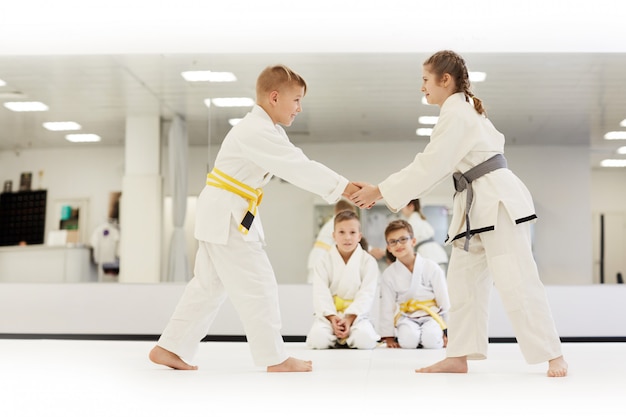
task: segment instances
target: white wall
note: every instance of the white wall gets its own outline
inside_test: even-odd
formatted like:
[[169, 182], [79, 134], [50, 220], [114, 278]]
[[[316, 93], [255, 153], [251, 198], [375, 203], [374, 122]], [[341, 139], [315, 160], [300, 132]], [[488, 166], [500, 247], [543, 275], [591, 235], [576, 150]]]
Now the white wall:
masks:
[[[581, 147], [525, 147], [507, 146], [506, 153], [509, 165], [526, 184], [534, 196], [539, 220], [535, 227], [535, 252], [543, 281], [549, 285], [592, 283], [592, 243], [591, 239], [592, 203], [594, 211], [606, 209], [626, 211], [626, 197], [622, 191], [626, 175], [623, 170], [589, 172], [588, 149]], [[107, 218], [109, 192], [120, 190], [124, 167], [123, 148], [96, 148], [82, 146], [77, 149], [24, 150], [17, 154], [13, 152], [0, 152], [0, 180], [12, 179], [16, 185], [21, 172], [30, 171], [34, 173], [34, 187], [38, 186], [36, 173], [41, 169], [45, 171], [43, 183], [49, 194], [49, 211], [52, 200], [63, 198], [88, 198], [90, 202], [89, 225], [90, 231]], [[322, 203], [320, 198], [274, 179], [265, 189], [265, 197], [260, 209], [267, 236], [267, 249], [280, 283], [304, 283], [306, 258], [314, 238], [313, 221], [313, 204]], [[308, 156], [325, 164], [351, 179], [378, 182], [411, 161], [414, 155], [423, 148], [425, 141], [364, 143], [356, 149], [350, 144], [322, 144], [308, 143], [301, 146]], [[204, 183], [209, 152], [205, 146], [189, 150], [189, 194], [198, 194]], [[453, 190], [450, 181], [446, 181], [429, 195], [423, 197], [424, 204], [450, 204]], [[165, 196], [170, 193], [167, 178], [167, 154], [165, 149], [163, 164]], [[48, 216], [47, 229], [56, 228], [56, 222]]]

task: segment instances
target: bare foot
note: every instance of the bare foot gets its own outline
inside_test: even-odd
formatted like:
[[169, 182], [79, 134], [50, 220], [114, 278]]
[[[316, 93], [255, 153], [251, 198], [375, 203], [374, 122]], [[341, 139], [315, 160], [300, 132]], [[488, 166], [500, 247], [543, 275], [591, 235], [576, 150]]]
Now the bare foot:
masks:
[[567, 376], [568, 367], [567, 363], [562, 356], [556, 358], [549, 361], [549, 368], [547, 372], [547, 377], [563, 377]]
[[450, 357], [445, 359], [430, 366], [424, 368], [416, 369], [415, 372], [418, 373], [467, 373], [468, 371], [467, 359], [464, 355], [463, 357]]
[[267, 372], [312, 372], [312, 361], [306, 361], [290, 357], [283, 362], [279, 364], [270, 366], [267, 367]]
[[183, 361], [179, 356], [174, 353], [167, 350], [157, 345], [150, 352], [149, 357], [151, 361], [155, 363], [160, 365], [164, 365], [178, 370], [197, 370], [199, 367], [190, 365]]

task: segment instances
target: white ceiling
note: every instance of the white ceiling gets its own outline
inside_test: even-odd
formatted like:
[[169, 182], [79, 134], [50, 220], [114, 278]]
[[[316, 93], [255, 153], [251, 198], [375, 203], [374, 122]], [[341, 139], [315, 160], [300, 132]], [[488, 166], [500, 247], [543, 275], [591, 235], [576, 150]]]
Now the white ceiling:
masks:
[[[67, 0], [6, 2], [0, 32], [0, 78], [8, 84], [0, 87], [0, 150], [73, 146], [104, 146], [124, 144], [125, 117], [134, 114], [158, 114], [162, 118], [164, 135], [174, 114], [180, 114], [188, 121], [191, 144], [220, 143], [229, 127], [227, 118], [243, 116], [248, 109], [211, 108], [210, 116], [203, 99], [220, 96], [254, 96], [255, 77], [267, 65], [283, 62], [305, 77], [310, 87], [303, 104], [304, 109], [288, 132], [293, 142], [418, 140], [415, 135], [419, 115], [437, 115], [438, 108], [421, 104], [420, 82], [422, 61], [438, 49], [454, 49], [464, 54], [470, 70], [487, 72], [486, 82], [475, 85], [475, 93], [484, 101], [489, 116], [511, 145], [582, 146], [590, 153], [590, 166], [597, 167], [601, 158], [616, 157], [615, 150], [626, 142], [602, 140], [605, 131], [626, 130], [618, 124], [626, 118], [626, 31], [622, 28], [626, 3], [620, 0], [572, 0], [568, 2], [473, 0], [469, 8], [465, 0], [432, 1], [400, 0], [384, 4], [374, 0], [300, 0], [296, 5], [282, 0], [231, 0], [227, 2], [200, 0], [163, 0], [151, 3], [122, 0], [92, 1]], [[102, 144], [69, 144], [61, 133], [44, 130], [42, 122], [74, 120], [83, 126], [83, 132], [101, 135]], [[238, 82], [226, 84], [189, 84], [179, 72], [192, 69], [235, 72]], [[41, 113], [13, 113], [1, 105], [17, 94], [19, 99], [45, 102], [51, 110]]]
[[[48, 112], [15, 113], [0, 105], [0, 150], [95, 145], [67, 143], [63, 133], [46, 131], [41, 124], [46, 121], [75, 121], [82, 125], [84, 133], [96, 133], [103, 138], [100, 146], [124, 144], [125, 119], [128, 114], [158, 114], [162, 117], [164, 134], [174, 114], [180, 114], [188, 121], [190, 144], [220, 143], [229, 128], [228, 118], [243, 116], [249, 109], [206, 108], [203, 100], [210, 97], [241, 96], [254, 97], [254, 85], [257, 74], [267, 65], [281, 63], [289, 65], [307, 80], [309, 91], [303, 102], [303, 111], [288, 130], [293, 143], [416, 140], [417, 116], [438, 114], [438, 107], [421, 104], [420, 82], [421, 64], [428, 54], [412, 53], [347, 53], [239, 54], [180, 54], [0, 56], [0, 78], [7, 84], [0, 87], [0, 102], [27, 100], [42, 101], [50, 107]], [[618, 124], [626, 118], [626, 53], [466, 53], [465, 57], [470, 70], [487, 72], [487, 80], [474, 86], [475, 93], [484, 101], [490, 119], [506, 135], [508, 145], [581, 146], [589, 148], [591, 165], [596, 166], [601, 158], [610, 157], [622, 141], [607, 141], [602, 138], [607, 131], [622, 129]], [[182, 78], [181, 71], [194, 69], [234, 72], [238, 79], [235, 83], [189, 83]]]

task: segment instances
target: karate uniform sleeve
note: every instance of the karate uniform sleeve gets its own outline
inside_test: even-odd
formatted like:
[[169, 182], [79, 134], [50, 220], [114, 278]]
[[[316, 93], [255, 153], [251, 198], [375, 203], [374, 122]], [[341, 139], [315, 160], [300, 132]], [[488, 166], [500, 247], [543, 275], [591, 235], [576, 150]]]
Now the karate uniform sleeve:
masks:
[[315, 315], [318, 317], [325, 317], [329, 315], [336, 315], [337, 313], [330, 287], [332, 278], [332, 266], [328, 254], [326, 254], [320, 258], [313, 269], [312, 285], [313, 293], [313, 303]]
[[352, 314], [359, 316], [368, 316], [372, 308], [377, 291], [379, 274], [380, 274], [376, 260], [372, 256], [365, 252], [362, 254], [363, 260], [360, 270], [361, 276], [361, 284], [359, 289], [357, 292], [353, 301], [345, 311], [345, 315]]
[[344, 177], [322, 164], [310, 159], [298, 148], [291, 143], [283, 129], [278, 126], [273, 126], [269, 122], [256, 125], [260, 130], [254, 135], [243, 135], [241, 141], [242, 147], [241, 152], [258, 165], [272, 174], [300, 188], [318, 195], [329, 203], [334, 203], [340, 199], [349, 181]]

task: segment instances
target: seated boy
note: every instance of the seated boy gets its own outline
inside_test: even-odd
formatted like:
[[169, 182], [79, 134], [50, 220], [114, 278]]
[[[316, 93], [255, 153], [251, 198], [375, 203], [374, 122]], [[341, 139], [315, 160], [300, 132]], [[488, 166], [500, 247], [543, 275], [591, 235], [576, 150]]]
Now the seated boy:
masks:
[[344, 345], [351, 348], [366, 349], [373, 349], [380, 338], [368, 317], [377, 294], [379, 271], [375, 258], [362, 249], [359, 243], [362, 237], [360, 227], [360, 222], [356, 213], [348, 210], [335, 215], [333, 237], [336, 243], [315, 265], [313, 279], [313, 298], [315, 318], [306, 340], [307, 346], [316, 349], [326, 349]]
[[445, 321], [450, 304], [444, 272], [438, 264], [415, 253], [416, 240], [413, 235], [412, 227], [406, 220], [393, 220], [384, 231], [388, 251], [397, 259], [385, 269], [382, 276], [381, 295], [380, 331], [387, 346], [391, 348], [441, 348], [446, 346], [447, 342]]

